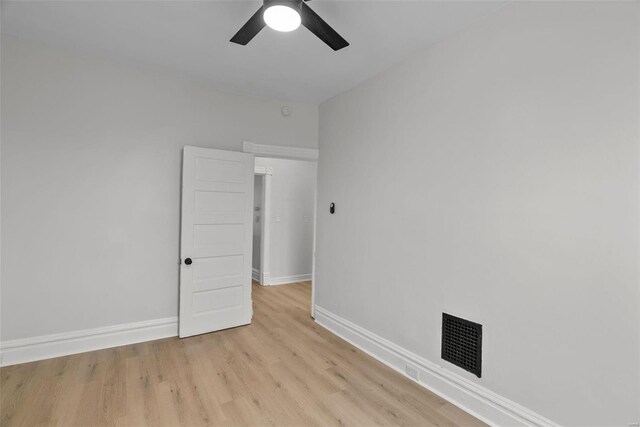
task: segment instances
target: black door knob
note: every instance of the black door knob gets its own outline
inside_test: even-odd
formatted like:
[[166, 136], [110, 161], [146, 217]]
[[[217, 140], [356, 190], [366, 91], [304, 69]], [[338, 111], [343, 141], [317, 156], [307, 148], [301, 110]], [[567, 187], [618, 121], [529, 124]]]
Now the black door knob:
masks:
[[186, 265], [191, 265], [192, 263], [192, 259], [190, 258], [186, 258], [184, 262], [185, 262]]

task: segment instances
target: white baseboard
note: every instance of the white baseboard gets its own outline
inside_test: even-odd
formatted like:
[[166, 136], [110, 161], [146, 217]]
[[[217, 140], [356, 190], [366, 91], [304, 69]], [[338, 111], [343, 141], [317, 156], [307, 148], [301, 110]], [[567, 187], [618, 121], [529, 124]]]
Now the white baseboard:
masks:
[[256, 268], [252, 268], [252, 279], [258, 282], [259, 283], [261, 283], [260, 272], [260, 270]]
[[178, 321], [177, 317], [166, 318], [118, 325], [22, 339], [0, 342], [0, 366], [6, 366], [96, 350], [176, 336], [178, 331]]
[[407, 365], [416, 368], [419, 373], [417, 382], [424, 387], [490, 425], [503, 426], [557, 426], [557, 424], [534, 412], [448, 370], [405, 349], [351, 322], [316, 305], [315, 310], [315, 321], [319, 324], [376, 359], [411, 379], [416, 380], [406, 374]]
[[274, 277], [268, 277], [265, 273], [264, 278], [264, 285], [270, 286], [275, 285], [281, 285], [288, 284], [305, 281], [310, 281], [312, 277], [312, 274], [307, 274], [290, 276], [278, 277], [272, 278]]

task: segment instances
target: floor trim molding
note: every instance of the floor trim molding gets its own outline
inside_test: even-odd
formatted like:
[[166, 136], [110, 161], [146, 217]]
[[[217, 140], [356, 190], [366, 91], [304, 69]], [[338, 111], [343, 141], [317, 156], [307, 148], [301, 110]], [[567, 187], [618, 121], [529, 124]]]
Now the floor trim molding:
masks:
[[178, 328], [178, 317], [165, 318], [70, 332], [0, 342], [0, 366], [6, 366], [97, 350], [159, 339], [177, 336]]
[[261, 284], [262, 281], [261, 278], [260, 270], [256, 268], [252, 268], [252, 279]]
[[[538, 414], [448, 370], [401, 347], [337, 315], [323, 308], [315, 305], [315, 321], [320, 325], [368, 354], [383, 363], [481, 420], [491, 425], [530, 426], [558, 426], [557, 424]], [[419, 379], [411, 378], [406, 372], [407, 366], [417, 369]]]
[[273, 278], [265, 275], [263, 278], [264, 280], [264, 285], [270, 286], [277, 285], [281, 285], [288, 284], [305, 281], [310, 281], [313, 275], [309, 274], [304, 274], [302, 275], [286, 276]]

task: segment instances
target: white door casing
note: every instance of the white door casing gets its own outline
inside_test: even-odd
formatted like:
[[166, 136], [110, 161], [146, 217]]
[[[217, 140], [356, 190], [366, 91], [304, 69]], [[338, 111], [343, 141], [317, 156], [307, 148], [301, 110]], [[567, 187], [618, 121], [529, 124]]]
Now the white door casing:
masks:
[[[282, 158], [287, 159], [311, 161], [317, 162], [319, 158], [319, 153], [318, 149], [303, 148], [258, 144], [244, 140], [243, 145], [243, 151], [246, 153], [252, 153], [259, 157]], [[315, 318], [315, 302], [316, 286], [315, 275], [316, 253], [316, 228], [318, 212], [317, 189], [317, 174], [316, 177], [316, 187], [314, 216], [313, 245], [312, 278], [312, 285], [310, 313], [312, 318]], [[265, 270], [268, 270], [268, 264], [264, 265], [265, 253], [269, 252], [263, 246], [262, 251], [261, 264], [261, 280], [267, 283], [270, 275], [268, 271], [265, 278]], [[263, 222], [268, 224], [267, 219], [264, 215], [268, 211], [263, 205]], [[265, 235], [268, 235], [268, 226], [263, 234], [263, 245], [265, 241]], [[270, 199], [270, 195], [265, 193], [264, 201]], [[265, 189], [270, 188], [265, 185]]]
[[255, 166], [254, 170], [254, 174], [263, 176], [262, 197], [261, 227], [260, 258], [260, 276], [258, 281], [260, 285], [266, 285], [270, 277], [269, 267], [270, 253], [271, 205], [271, 180], [273, 173], [273, 167]]
[[179, 334], [180, 338], [248, 324], [252, 319], [251, 275], [254, 174], [254, 155], [244, 153], [185, 146], [183, 152], [182, 194]]

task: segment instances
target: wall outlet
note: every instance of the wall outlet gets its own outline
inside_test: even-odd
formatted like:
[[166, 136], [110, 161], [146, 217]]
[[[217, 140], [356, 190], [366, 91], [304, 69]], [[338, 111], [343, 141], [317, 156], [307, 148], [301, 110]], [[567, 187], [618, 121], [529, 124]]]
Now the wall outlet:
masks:
[[409, 365], [405, 365], [405, 370], [408, 376], [416, 380], [417, 382], [419, 379], [419, 372], [417, 368], [413, 366]]

